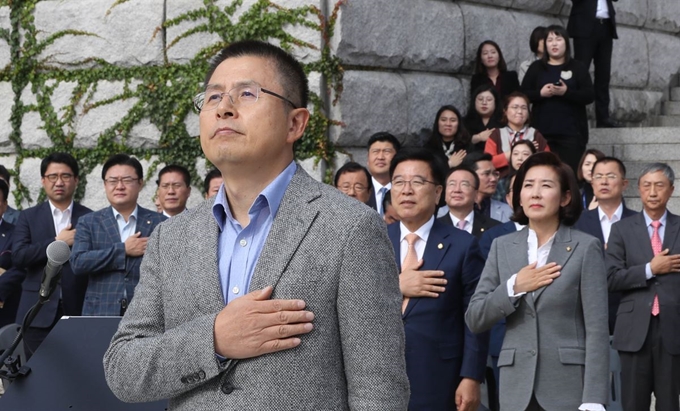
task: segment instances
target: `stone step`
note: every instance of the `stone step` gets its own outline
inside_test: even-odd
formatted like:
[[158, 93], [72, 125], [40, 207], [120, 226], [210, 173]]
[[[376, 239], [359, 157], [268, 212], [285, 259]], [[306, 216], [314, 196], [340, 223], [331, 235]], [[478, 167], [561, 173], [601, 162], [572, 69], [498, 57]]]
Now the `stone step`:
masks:
[[652, 125], [660, 127], [680, 127], [680, 116], [668, 116], [663, 115], [659, 116], [655, 116], [652, 120]]
[[662, 114], [665, 115], [680, 115], [680, 101], [667, 101], [662, 103]]
[[590, 134], [589, 143], [601, 145], [624, 144], [642, 145], [659, 144], [679, 144], [678, 148], [680, 148], [680, 128], [674, 127], [637, 127], [633, 128], [617, 128], [609, 129], [603, 128], [590, 130]]
[[670, 90], [670, 100], [675, 101], [680, 101], [680, 87], [672, 87]]

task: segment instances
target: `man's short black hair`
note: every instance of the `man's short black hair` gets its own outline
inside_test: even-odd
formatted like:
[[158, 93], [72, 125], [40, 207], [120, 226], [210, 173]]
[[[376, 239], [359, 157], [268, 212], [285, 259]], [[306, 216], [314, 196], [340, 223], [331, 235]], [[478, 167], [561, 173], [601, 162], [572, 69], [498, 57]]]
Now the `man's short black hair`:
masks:
[[189, 170], [181, 165], [172, 164], [168, 165], [159, 171], [158, 175], [158, 179], [156, 180], [156, 184], [160, 186], [160, 181], [162, 176], [167, 173], [174, 172], [181, 174], [184, 181], [187, 186], [190, 186], [191, 182], [191, 178]]
[[443, 186], [445, 182], [444, 175], [448, 165], [443, 164], [443, 161], [430, 150], [423, 148], [413, 148], [409, 147], [399, 151], [392, 160], [390, 166], [390, 179], [392, 179], [395, 170], [398, 164], [407, 161], [422, 161], [428, 164], [435, 184]]
[[280, 85], [283, 89], [284, 96], [290, 100], [298, 107], [306, 108], [308, 104], [309, 92], [307, 77], [301, 64], [293, 57], [281, 48], [265, 42], [254, 40], [247, 40], [232, 43], [220, 51], [210, 62], [210, 66], [204, 81], [204, 87], [207, 87], [214, 72], [221, 63], [230, 58], [249, 56], [259, 57], [270, 60], [278, 72]]
[[599, 164], [604, 164], [612, 162], [616, 163], [618, 166], [622, 179], [626, 179], [626, 168], [622, 161], [619, 159], [615, 157], [606, 156], [599, 159], [594, 163], [592, 169], [594, 173], [595, 167]]
[[2, 165], [0, 165], [0, 179], [4, 180], [9, 186], [10, 183], [10, 174], [6, 167]]
[[476, 172], [479, 169], [478, 162], [483, 161], [492, 161], [492, 157], [491, 154], [484, 152], [473, 152], [468, 154], [467, 154], [464, 160], [463, 164], [471, 169]]
[[569, 204], [559, 209], [559, 222], [567, 226], [571, 226], [576, 223], [582, 211], [582, 203], [577, 181], [575, 176], [571, 167], [561, 162], [558, 156], [551, 152], [541, 152], [528, 157], [518, 170], [513, 186], [513, 205], [514, 213], [511, 219], [516, 222], [523, 225], [527, 225], [529, 221], [520, 204], [521, 200], [520, 195], [527, 172], [532, 168], [538, 166], [546, 166], [552, 168], [558, 175], [561, 193], [564, 196], [568, 190], [571, 196], [571, 200]]
[[211, 181], [216, 178], [222, 178], [222, 175], [220, 170], [216, 168], [214, 168], [208, 172], [204, 180], [203, 189], [204, 187], [204, 193], [208, 193], [210, 186]]
[[107, 171], [112, 167], [117, 165], [124, 166], [129, 166], [135, 169], [135, 171], [139, 180], [143, 180], [143, 170], [141, 164], [137, 159], [126, 154], [120, 154], [113, 155], [107, 159], [102, 169], [102, 180], [105, 180]]
[[465, 164], [461, 164], [461, 165], [451, 168], [446, 175], [445, 184], [448, 179], [454, 172], [459, 171], [466, 171], [472, 175], [474, 180], [474, 189], [479, 190], [480, 183], [480, 179], [475, 170], [473, 170], [470, 166]]
[[366, 147], [370, 150], [371, 146], [376, 142], [386, 142], [391, 143], [395, 151], [400, 151], [401, 145], [397, 138], [393, 135], [387, 132], [379, 132], [370, 136]]
[[365, 173], [368, 184], [367, 189], [371, 192], [373, 187], [372, 183], [372, 179], [370, 174], [368, 170], [363, 166], [358, 163], [354, 162], [348, 162], [341, 166], [337, 171], [334, 178], [334, 186], [338, 189], [338, 181], [341, 175], [346, 173], [363, 172]]
[[9, 187], [5, 180], [0, 180], [0, 192], [2, 193], [3, 199], [1, 200], [0, 201], [6, 202], [8, 200], [9, 192]]
[[77, 178], [79, 175], [79, 167], [77, 162], [75, 158], [69, 153], [58, 152], [56, 153], [51, 153], [41, 161], [40, 169], [40, 173], [41, 177], [44, 177], [46, 172], [49, 165], [53, 163], [64, 164], [70, 168], [72, 172], [73, 176]]

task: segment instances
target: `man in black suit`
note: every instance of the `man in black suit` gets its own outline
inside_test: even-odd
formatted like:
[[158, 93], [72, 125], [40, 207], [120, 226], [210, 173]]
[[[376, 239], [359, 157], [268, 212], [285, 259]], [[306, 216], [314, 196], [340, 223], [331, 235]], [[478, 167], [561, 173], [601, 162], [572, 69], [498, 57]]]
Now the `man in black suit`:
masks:
[[[599, 204], [597, 208], [583, 212], [574, 227], [599, 239], [603, 245], [603, 251], [606, 249], [612, 225], [622, 219], [638, 214], [634, 211], [627, 208], [623, 202], [623, 193], [628, 185], [625, 166], [619, 159], [611, 157], [604, 157], [596, 162], [593, 167], [592, 177], [592, 185], [595, 197]], [[609, 292], [609, 325], [610, 335], [613, 335], [617, 310], [622, 294], [618, 292]]]
[[401, 145], [397, 139], [392, 134], [385, 132], [380, 132], [372, 135], [367, 144], [368, 149], [367, 168], [372, 177], [371, 183], [373, 190], [366, 204], [375, 209], [383, 216], [382, 201], [386, 192], [391, 189], [389, 170], [392, 159], [399, 150]]
[[[47, 262], [46, 249], [54, 240], [61, 240], [72, 246], [76, 232], [74, 228], [79, 218], [92, 210], [72, 201], [78, 183], [79, 167], [77, 162], [69, 153], [52, 153], [42, 160], [40, 168], [42, 186], [49, 200], [21, 212], [15, 228], [12, 254], [14, 263], [17, 267], [26, 270], [26, 276], [22, 286], [22, 294], [16, 321], [21, 322], [25, 314], [38, 300], [38, 293], [41, 283], [44, 268]], [[87, 277], [75, 277], [68, 262], [62, 266], [60, 282], [49, 301], [45, 304], [31, 325], [24, 333], [24, 342], [28, 356], [35, 351], [62, 315], [80, 316], [82, 308], [84, 295], [87, 285]]]
[[677, 239], [680, 232], [680, 217], [669, 212], [666, 207], [674, 189], [674, 172], [667, 164], [657, 163], [646, 166], [642, 171], [637, 184], [643, 206], [643, 212], [620, 221], [612, 226], [607, 246], [606, 261], [610, 291], [621, 291], [622, 296], [618, 310], [612, 346], [619, 351], [621, 360], [622, 402], [624, 410], [649, 410], [652, 391], [656, 397], [656, 410], [678, 411], [680, 391], [680, 338], [677, 333], [680, 327], [680, 243]]
[[474, 209], [475, 201], [479, 187], [479, 178], [474, 170], [466, 166], [458, 166], [450, 170], [446, 179], [445, 194], [446, 203], [449, 209], [449, 213], [439, 219], [439, 221], [466, 231], [474, 236], [479, 240], [486, 230], [499, 224], [499, 221], [489, 218]]
[[[5, 210], [2, 214], [2, 219], [8, 223], [15, 225], [17, 220], [20, 212], [12, 207], [7, 206]], [[4, 165], [0, 165], [0, 180], [4, 181], [7, 185], [9, 190], [11, 183], [11, 177], [9, 172]], [[5, 197], [5, 201], [7, 201], [9, 197]]]
[[574, 49], [574, 58], [582, 62], [589, 68], [592, 60], [594, 64], [594, 82], [596, 115], [597, 127], [614, 127], [618, 126], [609, 118], [609, 88], [611, 73], [611, 61], [613, 46], [613, 40], [618, 38], [616, 29], [615, 12], [612, 0], [572, 0], [572, 7], [567, 28], [569, 35], [573, 39]]

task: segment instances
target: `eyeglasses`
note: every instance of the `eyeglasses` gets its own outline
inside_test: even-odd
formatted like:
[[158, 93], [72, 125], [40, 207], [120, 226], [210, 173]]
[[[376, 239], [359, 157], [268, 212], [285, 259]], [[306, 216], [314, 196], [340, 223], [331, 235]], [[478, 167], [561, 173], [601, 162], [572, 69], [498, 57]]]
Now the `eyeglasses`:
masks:
[[248, 84], [235, 87], [225, 93], [213, 90], [203, 92], [194, 97], [193, 101], [195, 109], [199, 112], [203, 110], [213, 110], [217, 108], [225, 95], [227, 95], [231, 104], [235, 107], [252, 104], [258, 101], [260, 93], [268, 94], [276, 97], [290, 104], [294, 109], [298, 108], [292, 101], [278, 94], [260, 87], [259, 85], [253, 84]]
[[186, 184], [178, 182], [174, 182], [176, 183], [165, 183], [160, 185], [159, 188], [166, 191], [169, 190], [172, 186], [172, 189], [177, 190], [182, 189], [180, 188], [186, 187]]
[[338, 187], [342, 192], [347, 193], [352, 189], [357, 193], [361, 193], [367, 191], [369, 187], [363, 186], [363, 185], [359, 183], [355, 183], [354, 185], [346, 184], [342, 185]]
[[512, 105], [514, 106], [510, 106], [507, 108], [517, 111], [529, 111], [528, 106], [524, 105], [520, 106], [521, 105]]
[[124, 186], [130, 186], [132, 185], [139, 180], [139, 179], [131, 177], [123, 177], [121, 178], [109, 178], [104, 180], [105, 184], [111, 187], [116, 187], [122, 182]]
[[469, 181], [464, 181], [458, 182], [454, 180], [455, 181], [450, 181], [447, 183], [447, 187], [455, 190], [456, 188], [460, 188], [460, 190], [464, 191], [468, 191], [472, 189], [472, 185]]
[[421, 189], [428, 183], [435, 185], [439, 185], [437, 183], [424, 179], [420, 177], [414, 177], [413, 179], [409, 180], [400, 179], [396, 179], [392, 181], [392, 186], [394, 190], [400, 191], [404, 189], [407, 183], [410, 184], [411, 188], [416, 191]]
[[618, 175], [611, 173], [604, 175], [606, 174], [598, 174], [600, 173], [593, 175], [592, 179], [595, 181], [600, 181], [605, 179], [608, 180], [616, 181], [619, 177]]
[[66, 183], [66, 182], [70, 182], [73, 178], [73, 174], [67, 173], [58, 174], [54, 173], [55, 174], [50, 174], [42, 176], [45, 178], [50, 182], [55, 183], [59, 179]]

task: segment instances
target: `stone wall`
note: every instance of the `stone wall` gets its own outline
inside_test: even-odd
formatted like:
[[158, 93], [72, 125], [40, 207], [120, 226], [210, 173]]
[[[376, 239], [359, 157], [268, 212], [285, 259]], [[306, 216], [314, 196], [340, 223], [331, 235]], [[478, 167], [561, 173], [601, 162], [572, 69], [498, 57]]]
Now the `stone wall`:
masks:
[[[332, 52], [340, 58], [344, 68], [343, 91], [336, 105], [331, 103], [337, 95], [326, 96], [326, 81], [320, 73], [310, 73], [310, 87], [326, 101], [330, 118], [343, 124], [330, 129], [328, 138], [356, 160], [365, 161], [365, 141], [375, 131], [391, 131], [407, 144], [419, 144], [428, 135], [439, 106], [451, 103], [466, 111], [469, 91], [469, 79], [478, 43], [488, 38], [499, 42], [510, 69], [529, 57], [528, 37], [535, 25], [565, 24], [572, 2], [563, 0], [489, 0], [463, 1], [411, 0], [347, 0], [342, 8], [334, 36], [330, 39]], [[39, 157], [51, 147], [62, 147], [64, 142], [55, 138], [46, 124], [58, 123], [73, 150], [94, 150], [101, 146], [103, 133], [117, 128], [140, 105], [133, 92], [145, 84], [133, 76], [99, 81], [84, 90], [62, 72], [110, 65], [135, 69], [185, 64], [195, 59], [197, 51], [221, 40], [218, 35], [197, 29], [210, 23], [206, 18], [189, 19], [161, 30], [162, 24], [190, 11], [207, 7], [202, 0], [128, 0], [123, 2], [95, 0], [39, 0], [31, 12], [36, 41], [47, 41], [66, 29], [89, 35], [62, 35], [47, 44], [36, 57], [49, 80], [38, 86], [30, 83], [19, 89], [13, 88], [10, 71], [17, 69], [23, 49], [13, 58], [8, 40], [0, 37], [0, 66], [5, 68], [5, 79], [0, 85], [0, 162], [14, 171], [13, 186], [25, 186], [27, 194], [19, 205], [25, 207], [35, 203], [40, 193]], [[658, 112], [670, 81], [680, 67], [680, 2], [676, 0], [621, 0], [616, 3], [620, 39], [615, 42], [612, 77], [612, 114], [619, 121], [644, 123], [648, 116]], [[158, 149], [162, 144], [164, 129], [143, 115], [117, 143], [135, 150]], [[307, 24], [287, 25], [283, 30], [313, 47], [293, 47], [293, 53], [306, 63], [318, 60], [324, 39], [312, 27], [319, 19], [310, 12]], [[95, 209], [107, 205], [98, 179], [101, 167], [89, 167], [86, 177], [91, 186], [86, 191], [82, 202]], [[314, 6], [327, 14], [338, 0], [273, 0], [282, 7]], [[37, 110], [27, 110], [19, 120], [12, 113], [17, 101], [30, 108], [47, 98], [52, 108], [49, 118]], [[176, 119], [190, 139], [198, 134], [197, 115], [190, 113]], [[262, 2], [255, 0], [244, 0], [229, 19], [234, 23]], [[10, 7], [0, 7], [0, 29], [10, 32], [12, 28]], [[152, 206], [153, 177], [139, 199], [144, 206]], [[312, 158], [304, 164], [320, 179], [324, 172], [324, 163], [316, 167]], [[151, 172], [162, 166], [153, 155], [142, 162]], [[205, 159], [196, 158], [196, 170], [202, 176], [205, 172]], [[234, 2], [230, 0], [217, 0], [214, 5], [221, 10]], [[194, 187], [191, 204], [199, 201], [201, 191]], [[19, 127], [20, 141], [10, 139]], [[35, 157], [16, 155], [20, 152], [36, 153]], [[50, 68], [60, 73], [50, 77]], [[164, 87], [174, 87], [169, 80]]]

